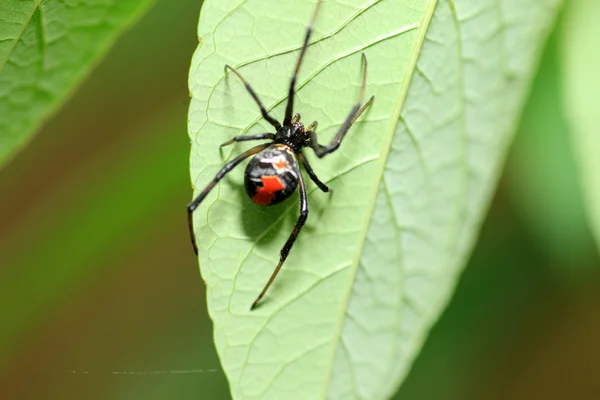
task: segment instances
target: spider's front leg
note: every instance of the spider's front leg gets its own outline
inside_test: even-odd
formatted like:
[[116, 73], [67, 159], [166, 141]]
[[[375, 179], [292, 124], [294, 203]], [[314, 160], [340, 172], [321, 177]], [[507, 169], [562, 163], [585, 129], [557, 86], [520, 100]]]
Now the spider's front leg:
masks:
[[325, 146], [319, 144], [317, 138], [316, 133], [314, 129], [309, 129], [310, 146], [318, 157], [321, 158], [328, 154], [333, 152], [338, 149], [341, 143], [351, 126], [356, 120], [374, 100], [374, 95], [361, 107], [364, 95], [366, 85], [367, 67], [367, 60], [365, 54], [362, 54], [363, 72], [362, 83], [358, 101], [353, 107], [338, 131], [329, 145]]
[[310, 130], [310, 146], [314, 151], [316, 155], [320, 158], [337, 150], [349, 129], [356, 120], [374, 100], [374, 95], [357, 111], [359, 105], [354, 107], [336, 135], [334, 137], [330, 144], [326, 146], [319, 144], [315, 130]]
[[225, 73], [229, 69], [238, 77], [245, 87], [258, 106], [263, 117], [266, 120], [277, 130], [281, 129], [281, 124], [274, 118], [270, 116], [256, 93], [251, 86], [241, 75], [236, 69], [228, 65], [225, 65]]

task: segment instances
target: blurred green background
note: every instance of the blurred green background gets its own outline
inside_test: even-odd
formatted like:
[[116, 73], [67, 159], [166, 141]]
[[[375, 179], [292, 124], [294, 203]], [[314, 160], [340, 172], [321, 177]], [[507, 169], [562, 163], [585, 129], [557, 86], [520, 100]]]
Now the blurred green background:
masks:
[[[196, 30], [200, 2], [161, 0], [117, 44], [67, 105], [47, 124], [33, 142], [0, 173], [0, 397], [4, 399], [229, 399], [229, 391], [212, 344], [212, 327], [205, 308], [205, 294], [187, 233], [185, 206], [191, 196], [188, 172], [189, 144], [186, 129], [188, 99], [187, 72], [191, 55], [197, 43]], [[567, 126], [562, 116], [559, 43], [560, 23], [549, 42], [509, 160], [475, 252], [449, 306], [432, 331], [397, 399], [599, 399], [600, 395], [600, 262], [586, 223]]]

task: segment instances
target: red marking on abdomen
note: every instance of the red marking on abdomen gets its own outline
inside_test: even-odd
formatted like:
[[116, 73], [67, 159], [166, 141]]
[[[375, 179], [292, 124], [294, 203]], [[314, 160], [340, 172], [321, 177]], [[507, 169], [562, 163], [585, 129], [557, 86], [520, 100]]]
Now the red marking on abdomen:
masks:
[[277, 176], [263, 176], [261, 178], [263, 185], [261, 188], [257, 189], [256, 194], [251, 198], [256, 203], [265, 206], [270, 204], [273, 200], [275, 196], [275, 193], [285, 188], [285, 186]]

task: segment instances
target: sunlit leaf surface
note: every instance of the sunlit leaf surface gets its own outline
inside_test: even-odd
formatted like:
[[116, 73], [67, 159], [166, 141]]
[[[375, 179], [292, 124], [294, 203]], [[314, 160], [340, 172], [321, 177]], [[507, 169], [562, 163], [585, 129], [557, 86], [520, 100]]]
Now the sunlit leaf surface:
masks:
[[600, 247], [600, 136], [598, 132], [598, 112], [600, 105], [599, 97], [600, 89], [600, 48], [597, 44], [600, 37], [600, 26], [597, 21], [600, 16], [600, 3], [592, 0], [578, 0], [570, 2], [564, 25], [563, 51], [565, 106], [571, 124], [573, 139], [581, 176], [582, 187], [587, 205], [588, 217], [597, 242]]
[[94, 0], [90, 1], [74, 0], [1, 0], [0, 5], [0, 166], [17, 150], [27, 143], [37, 128], [51, 112], [61, 104], [73, 89], [85, 76], [119, 33], [134, 20], [151, 4], [153, 0]]
[[[376, 95], [374, 104], [351, 130], [339, 151], [321, 160], [306, 151], [318, 175], [334, 190], [326, 195], [309, 183], [311, 212], [307, 224], [277, 280], [258, 309], [250, 312], [249, 307], [277, 264], [279, 251], [298, 216], [298, 197], [268, 209], [254, 205], [244, 194], [242, 166], [230, 174], [208, 197], [194, 215], [202, 275], [207, 282], [209, 311], [214, 321], [216, 344], [235, 399], [388, 399], [405, 376], [430, 327], [444, 307], [469, 254], [501, 168], [542, 45], [555, 14], [559, 0], [497, 1], [358, 0], [341, 2], [325, 1], [316, 24], [316, 31], [300, 74], [296, 106], [306, 124], [318, 119], [321, 142], [327, 142], [344, 119], [359, 91], [361, 51], [369, 60], [367, 95]], [[222, 70], [225, 63], [237, 67], [250, 82], [273, 115], [282, 119], [287, 85], [314, 2], [286, 1], [275, 6], [261, 0], [205, 2], [198, 27], [201, 43], [194, 56], [190, 76], [191, 103], [188, 128], [192, 142], [191, 175], [197, 194], [227, 160], [251, 145], [241, 145], [219, 151], [218, 145], [236, 135], [272, 131], [239, 81]]]

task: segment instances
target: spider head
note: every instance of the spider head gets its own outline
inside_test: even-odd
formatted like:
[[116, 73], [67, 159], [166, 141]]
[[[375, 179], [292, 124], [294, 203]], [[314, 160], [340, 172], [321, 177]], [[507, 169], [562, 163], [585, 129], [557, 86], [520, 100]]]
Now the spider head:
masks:
[[290, 147], [294, 151], [298, 151], [305, 146], [308, 138], [307, 133], [304, 125], [300, 121], [300, 115], [296, 114], [290, 122], [290, 124], [282, 126], [276, 133], [274, 142], [280, 144], [284, 144]]

